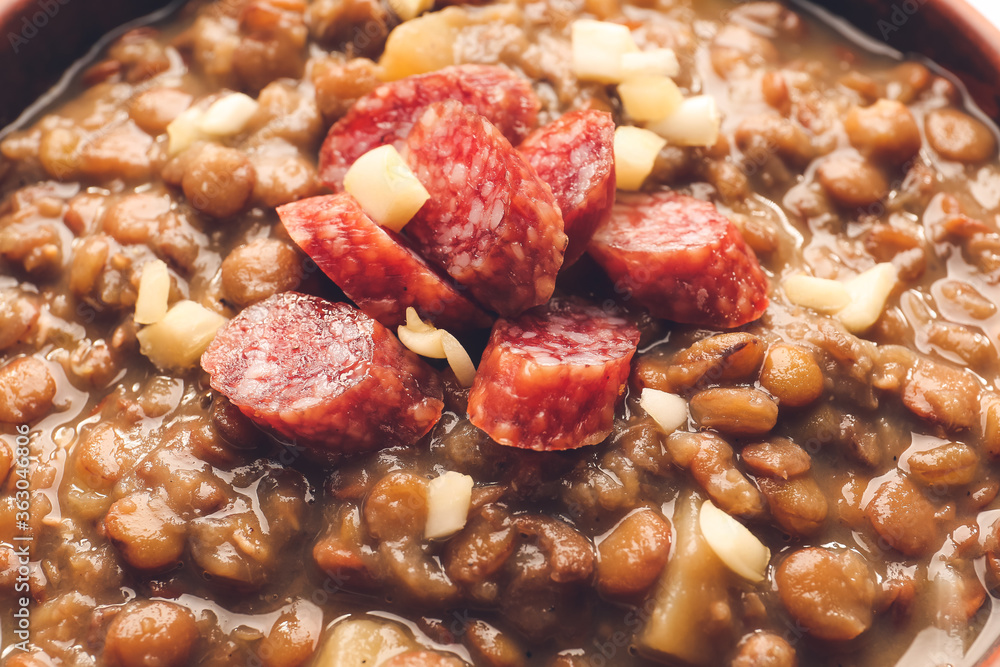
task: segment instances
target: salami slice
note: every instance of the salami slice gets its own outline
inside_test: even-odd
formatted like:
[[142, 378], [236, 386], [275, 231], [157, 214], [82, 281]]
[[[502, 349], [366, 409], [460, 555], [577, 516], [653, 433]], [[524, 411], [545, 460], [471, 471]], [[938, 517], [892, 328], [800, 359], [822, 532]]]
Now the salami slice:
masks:
[[609, 113], [592, 110], [579, 110], [567, 113], [554, 122], [532, 133], [518, 148], [543, 181], [550, 186], [563, 217], [568, 243], [563, 266], [569, 266], [581, 257], [596, 229], [609, 218], [615, 200], [616, 184], [614, 165], [614, 121]]
[[351, 306], [293, 292], [283, 292], [245, 309], [221, 330], [201, 359], [202, 366], [211, 376], [211, 387], [223, 394], [254, 422], [297, 444], [347, 453], [415, 443], [435, 425], [443, 410], [442, 385], [434, 371], [401, 345], [382, 325]]
[[335, 192], [341, 190], [344, 174], [357, 158], [375, 147], [386, 144], [394, 144], [400, 149], [412, 126], [427, 105], [437, 101], [456, 100], [490, 119], [512, 143], [517, 144], [535, 127], [540, 103], [528, 82], [504, 67], [481, 65], [459, 65], [385, 84], [358, 100], [345, 116], [331, 127], [320, 152], [320, 176], [322, 181]]
[[588, 251], [615, 283], [615, 291], [644, 306], [655, 316], [678, 322], [721, 327], [737, 327], [759, 318], [768, 306], [768, 282], [753, 251], [746, 244], [738, 229], [710, 203], [671, 192], [620, 196], [613, 209], [611, 219], [595, 233]]
[[372, 221], [350, 194], [341, 193], [302, 200], [277, 208], [278, 214], [291, 237], [363, 312], [391, 329], [405, 323], [405, 308], [413, 306], [423, 319], [432, 321], [437, 327], [455, 331], [489, 327], [493, 319], [408, 247], [402, 238]]
[[513, 320], [501, 319], [495, 324], [471, 389], [468, 410], [471, 422], [503, 445], [536, 450], [563, 450], [595, 444], [603, 440], [611, 431], [616, 403], [624, 391], [639, 338], [639, 329], [625, 319], [578, 300], [553, 299]]
[[467, 287], [474, 298], [502, 315], [511, 316], [549, 300], [567, 243], [561, 216], [550, 189], [486, 117], [467, 110], [460, 102], [449, 101], [430, 104], [414, 126], [406, 142], [407, 164], [432, 196], [404, 229], [422, 255], [443, 268], [456, 282]]

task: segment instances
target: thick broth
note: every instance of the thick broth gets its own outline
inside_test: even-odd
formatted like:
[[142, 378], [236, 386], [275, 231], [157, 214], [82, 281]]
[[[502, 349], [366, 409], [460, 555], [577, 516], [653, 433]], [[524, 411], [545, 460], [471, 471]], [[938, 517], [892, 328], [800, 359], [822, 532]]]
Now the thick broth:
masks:
[[[344, 297], [288, 239], [273, 206], [323, 192], [316, 176], [317, 148], [331, 122], [377, 83], [373, 64], [395, 19], [375, 2], [224, 1], [192, 3], [163, 24], [123, 35], [71, 85], [65, 98], [0, 144], [5, 201], [0, 220], [0, 335], [4, 494], [0, 504], [0, 596], [12, 611], [30, 589], [30, 652], [19, 651], [14, 611], [2, 620], [5, 665], [131, 665], [145, 645], [173, 665], [319, 664], [333, 621], [352, 614], [395, 623], [423, 646], [483, 665], [641, 665], [634, 638], [654, 612], [658, 586], [649, 576], [628, 593], [601, 583], [602, 566], [658, 572], [669, 533], [671, 559], [682, 557], [675, 514], [713, 475], [735, 470], [768, 505], [745, 521], [773, 553], [767, 580], [754, 586], [724, 572], [685, 614], [709, 614], [691, 644], [705, 644], [704, 664], [791, 664], [754, 660], [751, 639], [808, 665], [945, 665], [990, 641], [1000, 481], [991, 458], [1000, 455], [997, 378], [1000, 167], [986, 137], [964, 149], [929, 120], [939, 108], [953, 109], [954, 132], [996, 133], [978, 122], [958, 86], [923, 65], [869, 52], [805, 15], [780, 12], [768, 2], [527, 2], [454, 9], [456, 62], [505, 63], [536, 82], [545, 121], [584, 104], [622, 114], [611, 88], [576, 82], [567, 65], [568, 25], [580, 15], [628, 21], [640, 45], [673, 47], [682, 62], [681, 86], [714, 95], [724, 113], [723, 141], [711, 149], [665, 148], [646, 187], [677, 189], [711, 201], [735, 220], [772, 279], [772, 306], [761, 320], [740, 330], [760, 356], [738, 373], [723, 361], [698, 375], [678, 353], [718, 332], [646, 319], [632, 381], [611, 437], [600, 445], [562, 453], [531, 453], [497, 446], [465, 420], [463, 391], [449, 388], [449, 412], [421, 445], [341, 459], [283, 445], [260, 432], [209, 386], [201, 370], [165, 375], [139, 353], [132, 316], [140, 267], [153, 257], [166, 260], [173, 274], [172, 300], [188, 297], [228, 317], [275, 291], [294, 288], [340, 301]], [[855, 640], [817, 639], [792, 610], [804, 595], [778, 577], [784, 561], [807, 546], [857, 555], [871, 568], [870, 600], [842, 590], [812, 608], [857, 604], [873, 619]], [[782, 278], [803, 269], [824, 278], [847, 278], [883, 260], [895, 263], [902, 279], [877, 324], [861, 339], [844, 332], [832, 319], [791, 305], [779, 288]], [[215, 158], [171, 159], [164, 128], [189, 104], [223, 88], [245, 91], [261, 101], [261, 111]], [[642, 385], [674, 391], [707, 408], [701, 421], [720, 455], [698, 476], [676, 463], [676, 448], [637, 404]], [[419, 497], [426, 478], [453, 469], [475, 477], [474, 509], [466, 530], [444, 543], [422, 539], [420, 506], [392, 504], [392, 492]], [[844, 120], [883, 97], [905, 104], [919, 129], [920, 153], [901, 160], [864, 160], [852, 146]], [[785, 437], [807, 452], [811, 468], [793, 487], [751, 466], [744, 446]], [[751, 388], [779, 402], [777, 424], [755, 437], [711, 419], [727, 409], [746, 419]], [[659, 546], [629, 565], [620, 549], [601, 549], [629, 519], [655, 526]], [[587, 257], [560, 277], [559, 289], [603, 301], [617, 294]], [[145, 600], [174, 601], [193, 613], [172, 618], [157, 638], [124, 626]], [[580, 543], [601, 553], [596, 575], [572, 557], [553, 554]], [[225, 214], [184, 196], [213, 187]], [[30, 519], [22, 526], [17, 490], [30, 479]], [[14, 454], [29, 432], [31, 461], [22, 478]], [[18, 578], [17, 548], [31, 545], [31, 575]], [[819, 370], [821, 386], [801, 374], [781, 375], [786, 368]], [[877, 531], [865, 508], [886, 506]], [[873, 140], [879, 147], [907, 141], [895, 136]], [[484, 338], [466, 340], [476, 359]], [[492, 566], [465, 567], [475, 557]]]

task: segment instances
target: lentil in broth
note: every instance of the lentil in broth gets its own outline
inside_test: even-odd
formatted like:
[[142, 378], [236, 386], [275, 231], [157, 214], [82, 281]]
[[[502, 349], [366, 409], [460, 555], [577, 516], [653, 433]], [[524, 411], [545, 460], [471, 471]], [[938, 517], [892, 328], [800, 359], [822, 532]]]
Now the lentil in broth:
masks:
[[[189, 3], [168, 19], [118, 36], [68, 87], [65, 95], [2, 139], [0, 234], [0, 588], [4, 665], [348, 665], [346, 652], [377, 630], [394, 665], [656, 665], [648, 634], [661, 613], [674, 629], [695, 620], [677, 655], [703, 665], [939, 665], [981, 653], [998, 629], [992, 610], [1000, 570], [998, 337], [1000, 176], [995, 133], [952, 80], [920, 62], [875, 54], [803, 12], [767, 2], [517, 2], [441, 8], [395, 52], [375, 64], [398, 17], [380, 3], [363, 0], [220, 0]], [[342, 302], [347, 298], [291, 240], [274, 207], [324, 193], [316, 159], [330, 125], [385, 78], [462, 63], [503, 64], [528, 79], [541, 100], [540, 125], [581, 106], [610, 111], [619, 125], [627, 121], [613, 87], [576, 80], [569, 62], [569, 24], [582, 17], [627, 23], [640, 48], [673, 48], [685, 94], [711, 94], [722, 111], [722, 137], [714, 146], [661, 148], [645, 190], [670, 189], [710, 201], [735, 223], [771, 280], [770, 306], [759, 320], [732, 330], [672, 323], [644, 315], [588, 255], [559, 274], [557, 292], [624, 306], [639, 322], [641, 341], [611, 435], [597, 446], [540, 453], [497, 444], [465, 417], [469, 396], [441, 362], [446, 412], [419, 444], [344, 456], [283, 443], [260, 430], [197, 368], [161, 371], [140, 351], [134, 314], [142, 267], [157, 258], [170, 267], [170, 303], [188, 299], [226, 318], [289, 289]], [[874, 326], [855, 336], [835, 317], [793, 303], [784, 279], [799, 273], [842, 281], [889, 261], [899, 280]], [[755, 584], [727, 569], [693, 526], [705, 499], [744, 523], [771, 552], [765, 580]], [[225, 90], [245, 92], [259, 104], [243, 126], [172, 151], [167, 127], [188, 108]], [[444, 541], [424, 538], [428, 481], [449, 470], [475, 480], [466, 526]], [[691, 413], [680, 429], [668, 435], [638, 402], [644, 387], [681, 395]], [[30, 640], [19, 645], [17, 608], [30, 591]], [[488, 341], [481, 331], [459, 336], [476, 361]], [[432, 35], [455, 48], [411, 51]], [[18, 576], [22, 546], [30, 545], [31, 576]], [[22, 515], [21, 479], [30, 480], [29, 518]], [[25, 436], [30, 442], [30, 469], [18, 464]]]

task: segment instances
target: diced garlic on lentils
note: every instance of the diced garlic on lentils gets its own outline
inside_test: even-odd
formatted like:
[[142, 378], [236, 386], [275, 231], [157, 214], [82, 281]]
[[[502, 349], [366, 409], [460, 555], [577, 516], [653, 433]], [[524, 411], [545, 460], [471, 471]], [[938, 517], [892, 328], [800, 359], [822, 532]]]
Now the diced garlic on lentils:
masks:
[[389, 0], [389, 5], [402, 21], [408, 21], [415, 18], [424, 12], [432, 9], [434, 4], [433, 0]]
[[680, 396], [666, 392], [645, 387], [641, 392], [639, 404], [647, 412], [666, 434], [670, 434], [688, 422], [688, 408], [687, 401]]
[[425, 527], [425, 537], [430, 540], [445, 538], [459, 531], [465, 526], [471, 502], [471, 494], [474, 484], [473, 477], [450, 470], [428, 482], [427, 493], [428, 512]]
[[167, 314], [170, 288], [170, 278], [167, 266], [162, 260], [156, 259], [143, 265], [136, 301], [134, 319], [137, 324], [152, 324], [162, 319]]
[[651, 76], [676, 77], [680, 72], [679, 63], [674, 50], [666, 48], [658, 48], [650, 50], [624, 53], [621, 57], [621, 69], [622, 79], [626, 81], [632, 78], [643, 76]]
[[636, 121], [655, 121], [660, 120], [676, 111], [685, 100], [679, 88], [673, 80], [667, 77], [658, 75], [644, 75], [625, 80], [617, 88], [620, 99], [627, 114]]
[[227, 323], [228, 319], [192, 301], [184, 300], [175, 303], [159, 321], [144, 328], [137, 333], [141, 352], [159, 368], [181, 370], [194, 366], [212, 341], [220, 328]]
[[802, 274], [792, 274], [782, 280], [781, 285], [786, 296], [793, 304], [812, 309], [825, 314], [832, 314], [846, 307], [851, 302], [851, 297], [844, 283], [834, 280], [815, 277]]
[[238, 134], [244, 130], [251, 119], [257, 112], [259, 105], [255, 99], [243, 93], [230, 93], [214, 101], [200, 117], [199, 128], [203, 133], [218, 136], [229, 136]]
[[726, 566], [741, 577], [755, 583], [762, 581], [765, 577], [770, 558], [770, 550], [742, 524], [717, 507], [710, 501], [705, 501], [701, 507], [699, 515], [699, 525], [702, 535], [711, 548]]
[[834, 314], [851, 333], [861, 333], [871, 327], [880, 317], [888, 299], [898, 280], [897, 270], [893, 264], [887, 262], [878, 264], [864, 272], [848, 280], [844, 284], [850, 296], [850, 303]]
[[580, 19], [573, 22], [571, 27], [572, 69], [577, 78], [606, 84], [617, 83], [622, 80], [622, 55], [629, 53], [634, 53], [639, 51], [628, 27], [622, 24], [588, 19]]
[[347, 618], [336, 623], [319, 650], [316, 664], [325, 667], [369, 667], [376, 666], [395, 656], [418, 647], [418, 646], [398, 624], [387, 621], [361, 618]]
[[675, 111], [661, 120], [648, 124], [646, 128], [665, 138], [671, 144], [682, 146], [713, 146], [718, 140], [721, 124], [721, 117], [714, 97], [706, 94], [685, 98]]
[[614, 141], [615, 169], [617, 188], [621, 190], [639, 190], [651, 172], [659, 152], [667, 143], [665, 139], [650, 131], [631, 126], [620, 126], [615, 130]]
[[429, 358], [446, 359], [459, 382], [464, 387], [471, 386], [475, 376], [476, 368], [464, 346], [449, 332], [436, 328], [420, 319], [414, 308], [408, 307], [406, 313], [406, 325], [398, 327], [397, 334], [400, 341], [406, 347], [417, 354]]
[[367, 152], [358, 158], [345, 174], [344, 187], [358, 202], [363, 210], [378, 224], [397, 233], [406, 225], [430, 197], [429, 193], [409, 168], [393, 145], [384, 145]]
[[205, 139], [205, 135], [201, 130], [201, 119], [205, 111], [196, 107], [190, 107], [181, 113], [167, 126], [168, 142], [168, 154], [175, 155], [181, 153], [197, 141]]

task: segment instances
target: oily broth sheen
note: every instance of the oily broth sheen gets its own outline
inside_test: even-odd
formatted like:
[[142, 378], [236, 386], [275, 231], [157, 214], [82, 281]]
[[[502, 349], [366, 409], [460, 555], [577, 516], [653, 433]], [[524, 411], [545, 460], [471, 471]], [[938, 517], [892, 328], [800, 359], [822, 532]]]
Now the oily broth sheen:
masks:
[[[200, 615], [203, 637], [215, 637], [204, 655], [207, 664], [250, 664], [259, 639], [293, 603], [301, 614], [327, 624], [348, 614], [368, 612], [402, 622], [426, 645], [472, 657], [460, 634], [474, 619], [484, 620], [518, 640], [527, 664], [545, 665], [560, 651], [585, 658], [585, 664], [646, 665], [629, 646], [649, 607], [606, 601], [586, 587], [556, 608], [567, 617], [548, 641], [519, 639], [512, 619], [492, 608], [444, 610], [409, 602], [392, 590], [398, 581], [367, 594], [333, 580], [315, 567], [312, 548], [327, 525], [339, 518], [333, 491], [363, 480], [400, 469], [431, 477], [455, 462], [457, 448], [475, 446], [474, 437], [458, 443], [459, 418], [449, 414], [427, 442], [412, 450], [394, 449], [344, 463], [268, 442], [248, 454], [207, 440], [191, 445], [196, 429], [208, 429], [212, 394], [199, 372], [153, 381], [158, 373], [134, 350], [116, 368], [105, 389], [91, 391], [66, 373], [76, 341], [110, 339], [118, 319], [87, 310], [70, 295], [68, 270], [55, 279], [38, 280], [49, 307], [40, 322], [53, 331], [37, 350], [56, 382], [55, 410], [32, 426], [36, 457], [34, 513], [44, 517], [34, 543], [43, 600], [34, 607], [33, 634], [38, 645], [69, 664], [95, 664], [108, 611], [135, 597], [176, 600]], [[864, 520], [852, 521], [901, 458], [935, 444], [977, 436], [937, 436], [893, 398], [881, 399], [877, 411], [857, 409], [865, 391], [842, 369], [831, 370], [825, 399], [858, 421], [858, 432], [875, 433], [885, 452], [881, 463], [866, 468], [829, 442], [829, 429], [843, 414], [823, 418], [804, 411], [783, 414], [774, 434], [791, 438], [812, 454], [813, 474], [831, 507], [823, 531], [811, 538], [791, 540], [766, 523], [751, 524], [773, 553], [772, 570], [784, 555], [802, 546], [848, 547], [865, 555], [881, 582], [910, 574], [921, 593], [908, 614], [879, 613], [869, 631], [839, 646], [809, 641], [767, 586], [757, 589], [767, 619], [744, 626], [736, 635], [761, 627], [784, 637], [798, 651], [799, 665], [930, 665], [961, 662], [963, 653], [978, 654], [996, 633], [992, 594], [969, 620], [947, 619], [948, 587], [928, 585], [957, 549], [946, 545], [934, 555], [913, 559], [883, 548]], [[173, 475], [203, 476], [205, 485], [220, 484], [234, 514], [254, 518], [266, 534], [276, 518], [261, 509], [257, 488], [281, 477], [282, 466], [310, 484], [287, 482], [301, 506], [302, 530], [279, 545], [282, 557], [261, 582], [220, 583], [218, 573], [206, 577], [189, 552], [171, 569], [149, 575], [125, 568], [99, 524], [112, 500], [149, 486], [176, 484]], [[863, 220], [832, 207], [805, 224], [782, 210], [792, 189], [809, 190], [816, 176], [814, 160], [788, 181], [766, 153], [743, 168], [754, 194], [726, 202], [704, 178], [688, 173], [670, 182], [679, 189], [713, 199], [723, 211], [769, 228], [774, 249], [761, 258], [774, 283], [805, 266], [830, 278], [866, 268], [870, 260], [859, 240], [875, 222], [889, 219], [884, 206]], [[724, 114], [723, 132], [731, 137], [746, 117], [773, 110], [760, 98], [761, 74], [723, 79], [713, 69], [710, 43], [724, 17], [745, 2], [673, 2], [661, 11], [626, 6], [625, 17], [641, 25], [637, 37], [652, 46], [658, 33], [682, 22], [694, 25], [675, 45], [686, 69], [679, 82], [690, 90], [714, 94]], [[618, 479], [625, 446], [619, 443], [543, 459], [519, 453], [512, 466], [538, 467], [525, 481], [542, 481], [545, 493], [510, 499], [511, 512], [547, 512], [572, 521], [580, 533], [597, 545], [630, 510], [585, 506], [583, 489], [595, 479]], [[895, 326], [879, 326], [869, 335], [874, 342], [905, 344], [932, 359], [964, 363], [954, 352], [933, 341], [920, 302], [954, 322], [979, 328], [994, 346], [1000, 333], [1000, 314], [977, 320], [942, 297], [947, 279], [965, 281], [991, 302], [1000, 304], [1000, 289], [955, 250], [946, 258], [928, 250], [922, 276], [906, 285], [921, 299], [891, 300]], [[877, 79], [898, 61], [850, 43], [803, 12], [810, 36], [802, 41], [774, 39], [779, 64], [816, 62], [803, 68], [818, 85], [818, 115], [834, 113], [820, 104], [845, 105], [854, 99], [836, 85], [850, 71]], [[224, 226], [189, 214], [198, 254], [185, 277], [190, 298], [215, 298], [220, 264], [234, 247], [258, 238], [278, 238], [273, 210], [256, 206]], [[151, 456], [169, 442], [184, 441], [178, 452], [196, 451], [199, 457], [165, 456], [165, 468], [123, 472], [115, 485], [97, 487], [79, 472], [79, 439], [102, 421], [122, 424], [127, 448]], [[1000, 186], [997, 162], [968, 166], [942, 160], [924, 144], [919, 156], [940, 176], [939, 190], [955, 194], [968, 216], [994, 226]], [[98, 125], [94, 117], [120, 115], [137, 88], [124, 83], [87, 89], [77, 84], [45, 112]], [[766, 321], [746, 328], [768, 340], [798, 340], [819, 326], [812, 318], [788, 309], [779, 299]], [[598, 86], [540, 83], [545, 119], [591, 100], [615, 105]], [[684, 326], [651, 327], [641, 349], [652, 358], [664, 358], [702, 338], [706, 331]], [[670, 516], [675, 500], [694, 484], [679, 468], [646, 483], [640, 500]], [[507, 37], [469, 29], [458, 50], [464, 60], [482, 60]], [[117, 182], [84, 185], [100, 196], [132, 190], [182, 195], [153, 176], [149, 185]], [[164, 77], [198, 97], [216, 87], [173, 61]], [[941, 92], [907, 104], [922, 129], [928, 112], [947, 104], [948, 84], [940, 83]], [[1000, 507], [994, 500], [965, 519], [987, 535]], [[164, 44], [192, 23], [194, 12], [185, 11], [161, 24]], [[851, 151], [844, 129], [831, 122], [831, 151]], [[973, 367], [984, 387], [997, 388], [997, 365]], [[619, 414], [621, 425], [635, 419], [637, 395], [631, 395]], [[4, 288], [22, 282], [24, 273], [2, 264]], [[312, 288], [335, 300], [335, 288], [312, 273]], [[315, 137], [297, 149], [301, 158], [315, 165]], [[985, 581], [984, 559], [958, 558]], [[983, 485], [995, 484], [996, 476], [984, 460], [979, 469]], [[54, 188], [52, 197], [68, 199], [77, 193], [68, 183]], [[585, 265], [561, 279], [567, 290], [590, 267]], [[13, 643], [11, 618], [2, 617], [5, 647]], [[733, 141], [729, 151], [736, 165], [748, 160]], [[21, 178], [4, 182], [8, 193], [28, 180], [29, 168]], [[529, 38], [552, 38], [548, 28], [528, 29]], [[508, 475], [501, 460], [482, 477]], [[64, 241], [64, 267], [70, 262], [69, 234], [59, 229]], [[309, 82], [290, 86], [301, 95], [314, 94]], [[892, 190], [903, 188], [903, 173], [889, 176]], [[97, 97], [112, 101], [110, 113], [93, 106]], [[941, 498], [964, 512], [961, 496]], [[528, 562], [539, 555], [528, 546], [520, 555]], [[571, 21], [571, 6], [551, 20]], [[35, 353], [27, 343], [6, 354]], [[5, 442], [14, 439], [14, 427], [3, 426]], [[656, 174], [671, 174], [671, 164], [658, 164]], [[523, 68], [519, 54], [500, 57]], [[916, 214], [893, 211], [916, 224]], [[545, 11], [530, 5], [525, 14]]]

